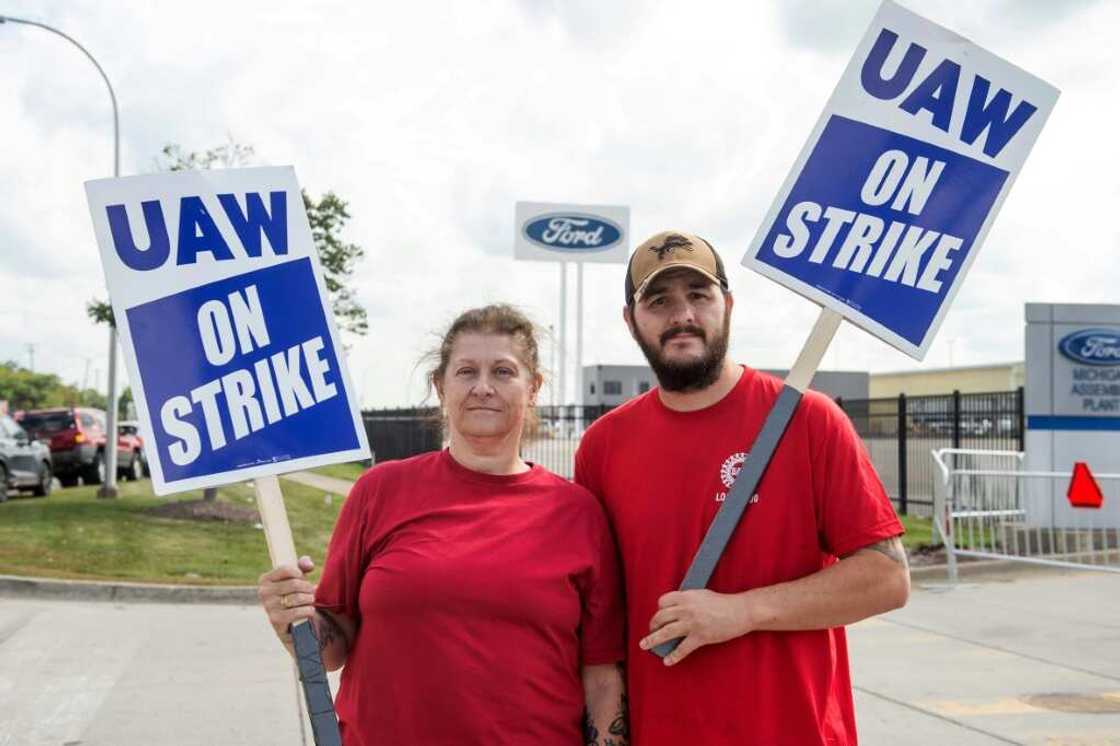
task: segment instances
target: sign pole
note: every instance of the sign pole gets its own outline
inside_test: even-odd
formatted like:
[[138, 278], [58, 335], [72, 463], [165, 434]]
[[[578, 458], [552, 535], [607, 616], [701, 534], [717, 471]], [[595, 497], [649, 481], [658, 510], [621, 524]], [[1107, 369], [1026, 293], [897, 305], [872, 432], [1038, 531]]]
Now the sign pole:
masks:
[[[592, 205], [517, 201], [515, 205], [514, 259], [557, 263], [560, 275], [559, 330], [558, 338], [559, 356], [553, 371], [555, 377], [551, 387], [560, 406], [566, 408], [570, 403], [580, 404], [583, 400], [583, 264], [587, 262], [626, 264], [628, 256], [629, 207], [616, 205]], [[576, 264], [576, 326], [574, 399], [568, 398], [569, 356], [567, 331], [568, 315], [568, 265], [571, 261]]]
[[[749, 448], [749, 454], [723, 504], [713, 520], [680, 586], [680, 590], [692, 590], [706, 587], [721, 556], [753, 497], [769, 463], [804, 392], [808, 387], [842, 320], [840, 314], [831, 309], [822, 307], [817, 320], [793, 367], [786, 376], [783, 388], [768, 415], [755, 441]], [[651, 652], [661, 657], [668, 655], [678, 646], [682, 638], [676, 638], [654, 648]]]
[[575, 403], [578, 405], [582, 404], [584, 398], [583, 365], [583, 324], [584, 320], [583, 307], [583, 285], [584, 263], [580, 261], [577, 265], [576, 284], [576, 327], [575, 380], [576, 388]]
[[[318, 642], [311, 625], [306, 619], [292, 625], [291, 630], [299, 673], [316, 746], [341, 746], [341, 737], [325, 670], [321, 660]], [[274, 474], [256, 478], [253, 483], [270, 558], [273, 569], [284, 565], [298, 566], [298, 559], [278, 479]]]
[[566, 333], [567, 325], [567, 262], [559, 261], [560, 274], [559, 351], [559, 373], [558, 378], [559, 400], [562, 407], [567, 403], [566, 394], [566, 370], [567, 360], [566, 349], [567, 337]]

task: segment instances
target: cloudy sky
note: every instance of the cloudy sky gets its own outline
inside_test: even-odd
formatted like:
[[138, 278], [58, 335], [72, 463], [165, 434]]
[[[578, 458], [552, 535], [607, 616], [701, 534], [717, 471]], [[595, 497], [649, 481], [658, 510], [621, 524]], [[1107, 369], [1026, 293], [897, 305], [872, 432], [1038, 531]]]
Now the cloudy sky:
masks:
[[[35, 2], [0, 0], [0, 13], [47, 22], [75, 36], [96, 56], [114, 83], [122, 116], [122, 174], [150, 172], [164, 143], [198, 151], [231, 141], [253, 145], [259, 165], [291, 164], [311, 194], [333, 190], [350, 202], [353, 218], [346, 236], [368, 251], [354, 283], [371, 319], [368, 337], [351, 339], [350, 371], [365, 406], [404, 405], [424, 397], [416, 362], [459, 309], [499, 300], [521, 305], [541, 326], [558, 325], [559, 277], [556, 265], [512, 260], [514, 202], [528, 200], [629, 205], [636, 239], [670, 226], [706, 235], [725, 255], [737, 300], [732, 333], [733, 357], [758, 367], [789, 367], [816, 317], [816, 306], [737, 264], [877, 7], [877, 0], [794, 0], [766, 3], [540, 1], [451, 3]], [[1024, 302], [1110, 302], [1120, 301], [1120, 231], [1114, 218], [1120, 200], [1118, 114], [1120, 4], [1107, 2], [907, 0], [906, 5], [1061, 88], [1062, 95], [922, 367], [1021, 360]], [[0, 184], [0, 357], [34, 365], [72, 382], [104, 383], [107, 334], [86, 321], [85, 302], [106, 295], [81, 183], [112, 173], [111, 116], [105, 89], [89, 62], [62, 40], [36, 28], [0, 25]], [[623, 266], [590, 264], [585, 271], [585, 363], [641, 363], [621, 320]], [[854, 327], [844, 327], [824, 360], [825, 368], [874, 371], [908, 369], [919, 364]]]

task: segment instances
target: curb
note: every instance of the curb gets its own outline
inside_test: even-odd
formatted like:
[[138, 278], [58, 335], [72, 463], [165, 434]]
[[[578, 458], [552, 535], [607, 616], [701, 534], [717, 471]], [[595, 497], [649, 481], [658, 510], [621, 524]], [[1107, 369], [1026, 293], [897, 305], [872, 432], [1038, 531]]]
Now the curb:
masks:
[[[49, 600], [122, 602], [175, 603], [253, 605], [258, 603], [256, 586], [215, 586], [152, 584], [131, 582], [66, 580], [0, 575], [0, 596]], [[1008, 560], [978, 560], [958, 563], [958, 573], [961, 578], [1024, 572], [1077, 572], [1075, 570], [1042, 566]], [[947, 565], [941, 564], [911, 568], [911, 580], [916, 583], [929, 582], [949, 583]]]
[[[959, 579], [1001, 575], [1016, 575], [1054, 573], [1062, 574], [1089, 571], [1076, 568], [1050, 566], [1014, 560], [980, 560], [960, 559], [957, 564]], [[915, 582], [938, 581], [949, 584], [948, 567], [945, 563], [911, 568], [910, 572], [911, 580]]]
[[0, 575], [0, 595], [49, 600], [127, 602], [227, 604], [254, 605], [258, 603], [256, 586], [211, 586], [155, 584], [114, 581], [96, 581], [66, 580]]

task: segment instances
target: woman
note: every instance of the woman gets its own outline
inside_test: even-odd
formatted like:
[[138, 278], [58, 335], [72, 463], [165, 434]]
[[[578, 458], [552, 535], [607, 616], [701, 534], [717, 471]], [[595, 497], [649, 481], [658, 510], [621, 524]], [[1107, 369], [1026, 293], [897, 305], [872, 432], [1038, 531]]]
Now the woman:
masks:
[[429, 381], [437, 393], [451, 435], [447, 450], [376, 465], [355, 484], [338, 518], [318, 588], [301, 578], [313, 566], [305, 556], [299, 569], [284, 566], [262, 576], [258, 595], [277, 634], [291, 652], [288, 625], [309, 618], [316, 630], [327, 670], [343, 669], [336, 705], [346, 746], [381, 744], [560, 744], [627, 743], [623, 686], [618, 664], [624, 654], [621, 596], [614, 544], [602, 510], [590, 492], [519, 458], [519, 446], [542, 382], [533, 324], [509, 306], [494, 305], [463, 312], [443, 337]]

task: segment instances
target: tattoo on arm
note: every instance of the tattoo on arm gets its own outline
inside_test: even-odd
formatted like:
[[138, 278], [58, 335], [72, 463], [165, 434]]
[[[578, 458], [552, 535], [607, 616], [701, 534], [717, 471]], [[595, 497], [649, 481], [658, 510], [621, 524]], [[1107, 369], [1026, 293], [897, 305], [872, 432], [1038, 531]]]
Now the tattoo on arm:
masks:
[[588, 710], [585, 708], [583, 715], [583, 737], [585, 746], [601, 746], [599, 739], [599, 734], [597, 729], [593, 724]]
[[613, 738], [608, 740], [605, 746], [628, 746], [630, 737], [628, 703], [626, 687], [626, 671], [624, 663], [620, 662], [616, 664], [623, 683], [617, 714], [610, 724], [608, 731]]
[[583, 733], [585, 746], [629, 746], [630, 742], [628, 710], [628, 702], [625, 687], [626, 676], [624, 663], [617, 664], [623, 683], [623, 690], [620, 696], [616, 713], [608, 726], [607, 731], [600, 741], [600, 732], [593, 722], [587, 709], [584, 710], [583, 721]]
[[314, 618], [316, 623], [315, 628], [317, 635], [320, 652], [330, 646], [337, 640], [341, 639], [345, 641], [345, 636], [341, 628], [336, 621], [327, 614], [320, 612]]
[[908, 561], [906, 552], [899, 537], [896, 536], [864, 547], [864, 549], [875, 551], [884, 555], [903, 567], [908, 568]]

